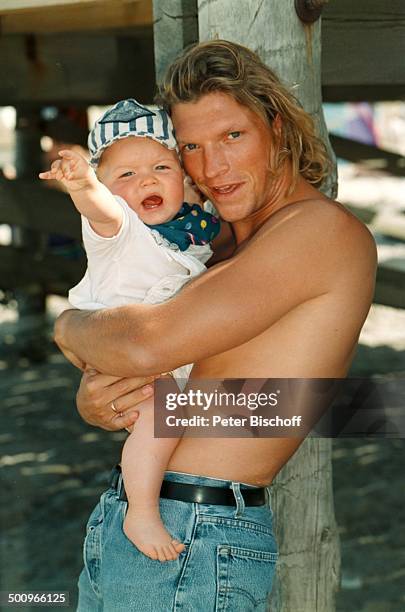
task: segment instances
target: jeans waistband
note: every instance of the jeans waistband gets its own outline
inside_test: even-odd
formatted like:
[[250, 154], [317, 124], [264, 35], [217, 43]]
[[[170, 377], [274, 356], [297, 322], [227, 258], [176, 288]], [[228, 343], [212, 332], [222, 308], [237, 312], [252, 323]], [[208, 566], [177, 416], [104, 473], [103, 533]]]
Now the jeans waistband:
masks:
[[[233, 481], [229, 480], [210, 477], [175, 471], [166, 471], [163, 479], [172, 481], [203, 486], [219, 487], [224, 488], [231, 488]], [[254, 489], [261, 487], [240, 482], [238, 483], [241, 489], [248, 488]]]
[[[182, 485], [193, 485], [195, 488], [191, 490], [187, 490], [186, 495], [183, 489], [172, 491], [168, 494], [162, 494], [162, 497], [168, 497], [185, 501], [198, 501], [198, 503], [213, 505], [227, 505], [236, 506], [235, 517], [240, 517], [245, 510], [246, 505], [257, 507], [269, 504], [269, 493], [268, 489], [238, 482], [179, 472], [167, 471], [164, 476], [164, 481]], [[124, 484], [121, 471], [121, 466], [117, 465], [113, 469], [111, 474], [110, 483], [111, 488], [114, 489], [118, 499], [122, 501], [127, 501]], [[233, 498], [223, 493], [218, 495], [210, 494], [209, 490], [215, 490], [215, 488], [228, 489]], [[249, 492], [257, 490], [258, 494], [253, 497]], [[229, 500], [233, 499], [233, 503]]]

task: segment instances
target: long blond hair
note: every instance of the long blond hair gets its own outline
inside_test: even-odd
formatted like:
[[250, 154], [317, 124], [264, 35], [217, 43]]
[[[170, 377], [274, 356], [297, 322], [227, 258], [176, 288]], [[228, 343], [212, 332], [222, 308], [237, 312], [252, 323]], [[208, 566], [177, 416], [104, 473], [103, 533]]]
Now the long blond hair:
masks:
[[[331, 164], [324, 143], [316, 136], [313, 120], [290, 91], [283, 85], [273, 71], [262, 62], [258, 55], [242, 45], [224, 40], [214, 40], [194, 45], [185, 50], [170, 66], [159, 87], [156, 101], [170, 113], [172, 106], [178, 103], [194, 102], [204, 95], [213, 92], [222, 92], [230, 95], [240, 104], [246, 106], [262, 118], [274, 135], [279, 145], [277, 153], [270, 162], [270, 170], [276, 176], [280, 171], [287, 157], [291, 162], [293, 183], [301, 175], [310, 183], [319, 185], [331, 170]], [[276, 134], [273, 123], [278, 114], [281, 119], [281, 133]]]

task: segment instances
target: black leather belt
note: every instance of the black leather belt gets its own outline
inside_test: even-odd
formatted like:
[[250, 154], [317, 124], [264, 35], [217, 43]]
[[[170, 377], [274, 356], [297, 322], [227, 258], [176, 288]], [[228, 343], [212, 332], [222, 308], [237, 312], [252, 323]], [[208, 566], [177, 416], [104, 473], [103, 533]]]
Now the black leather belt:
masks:
[[[232, 506], [236, 506], [236, 500], [232, 489], [228, 488], [205, 486], [179, 482], [164, 480], [160, 492], [160, 497], [181, 501], [193, 503]], [[265, 504], [267, 500], [265, 488], [241, 488], [240, 491], [244, 500], [245, 506], [260, 506]], [[117, 491], [118, 499], [122, 501], [127, 501], [127, 497], [122, 479], [120, 466], [118, 465], [112, 471], [110, 482], [110, 486]]]

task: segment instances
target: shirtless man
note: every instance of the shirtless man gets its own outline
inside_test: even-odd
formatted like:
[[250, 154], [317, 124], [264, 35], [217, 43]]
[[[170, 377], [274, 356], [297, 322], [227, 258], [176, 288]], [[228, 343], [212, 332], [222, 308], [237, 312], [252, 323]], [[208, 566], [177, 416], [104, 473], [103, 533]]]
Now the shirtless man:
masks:
[[[134, 305], [95, 312], [66, 311], [56, 323], [56, 341], [75, 365], [90, 364], [96, 371], [85, 373], [78, 396], [79, 410], [88, 422], [113, 430], [132, 425], [136, 419], [136, 405], [143, 393], [137, 389], [146, 378], [194, 361], [192, 378], [345, 377], [373, 296], [376, 261], [375, 245], [367, 229], [343, 207], [315, 189], [329, 169], [324, 151], [313, 133], [312, 121], [269, 69], [252, 52], [236, 44], [218, 40], [200, 44], [185, 53], [172, 65], [162, 87], [162, 100], [171, 113], [186, 172], [232, 228], [236, 249], [228, 258], [185, 287], [174, 299], [156, 306]], [[238, 502], [240, 483], [266, 487], [299, 446], [299, 438], [222, 439], [184, 437], [170, 460], [171, 479], [179, 480], [172, 472], [192, 474], [187, 483], [231, 483], [236, 507], [191, 504], [163, 499], [163, 517], [171, 532], [188, 546], [186, 557], [159, 567], [183, 566], [172, 570], [172, 579], [150, 566], [144, 571], [139, 563], [131, 573], [132, 581], [148, 579], [148, 599], [160, 590], [158, 610], [169, 609], [167, 601], [187, 602], [186, 610], [246, 610], [248, 598], [262, 606], [271, 587], [269, 564], [261, 562], [274, 560], [275, 549], [272, 537], [249, 541], [239, 532], [240, 544], [224, 539], [231, 536], [200, 531], [195, 541], [190, 524], [218, 525], [218, 517], [264, 525], [262, 535], [270, 536], [268, 518], [251, 514], [263, 509]], [[107, 572], [116, 577], [108, 581], [108, 588], [124, 578], [104, 562], [104, 588]], [[131, 592], [138, 602], [127, 609], [143, 610], [134, 581]], [[247, 564], [237, 565], [247, 548], [252, 553]], [[197, 508], [194, 519], [184, 513], [184, 506]], [[97, 594], [101, 590], [92, 572], [89, 578]], [[171, 514], [164, 504], [178, 504], [183, 505]], [[230, 584], [221, 584], [221, 570], [230, 577]], [[200, 581], [189, 573], [194, 569], [204, 575]], [[218, 559], [206, 552], [210, 542]], [[122, 415], [113, 414], [110, 402]], [[94, 520], [100, 521], [100, 509]]]

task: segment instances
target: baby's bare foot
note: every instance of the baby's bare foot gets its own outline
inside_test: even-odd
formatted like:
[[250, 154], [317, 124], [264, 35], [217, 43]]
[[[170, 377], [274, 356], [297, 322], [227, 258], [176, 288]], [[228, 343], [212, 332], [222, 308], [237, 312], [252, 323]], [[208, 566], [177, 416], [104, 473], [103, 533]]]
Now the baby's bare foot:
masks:
[[182, 543], [172, 538], [170, 534], [166, 531], [162, 522], [158, 511], [152, 508], [142, 509], [130, 507], [124, 519], [123, 528], [125, 534], [135, 545], [142, 553], [154, 560], [165, 561], [176, 560], [185, 547]]

